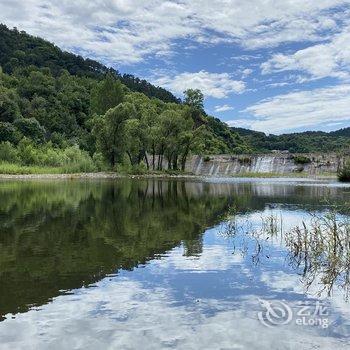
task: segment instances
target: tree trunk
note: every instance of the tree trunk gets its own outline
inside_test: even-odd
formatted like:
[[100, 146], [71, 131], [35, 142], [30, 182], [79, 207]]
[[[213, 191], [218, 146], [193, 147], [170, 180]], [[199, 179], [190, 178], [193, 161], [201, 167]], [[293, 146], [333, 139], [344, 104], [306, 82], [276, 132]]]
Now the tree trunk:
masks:
[[173, 160], [173, 170], [178, 170], [178, 155], [176, 155], [178, 154], [174, 155]]
[[185, 150], [184, 154], [182, 155], [181, 162], [181, 170], [184, 171], [185, 171], [186, 164], [187, 158], [189, 151], [189, 145], [188, 145]]
[[153, 156], [152, 161], [152, 166], [154, 171], [155, 169], [155, 147], [153, 144], [152, 151], [152, 158]]
[[147, 170], [149, 170], [150, 166], [149, 165], [149, 161], [147, 155], [147, 153], [148, 152], [144, 151], [144, 157], [146, 162]]
[[133, 166], [134, 164], [132, 157], [129, 151], [127, 151], [127, 153], [129, 157], [131, 165]]

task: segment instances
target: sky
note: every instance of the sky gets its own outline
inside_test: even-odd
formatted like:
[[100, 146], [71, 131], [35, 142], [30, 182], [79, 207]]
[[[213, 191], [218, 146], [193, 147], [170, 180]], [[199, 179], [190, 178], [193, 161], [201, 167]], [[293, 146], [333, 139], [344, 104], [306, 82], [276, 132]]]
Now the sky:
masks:
[[350, 0], [130, 0], [96, 0], [92, 1], [72, 0], [0, 0], [0, 22], [46, 39], [68, 51], [95, 59], [124, 73], [130, 73], [170, 90], [180, 98], [186, 88], [200, 88], [205, 96], [205, 106], [207, 113], [221, 119], [231, 126], [240, 127], [277, 134], [310, 130], [330, 131], [350, 126]]

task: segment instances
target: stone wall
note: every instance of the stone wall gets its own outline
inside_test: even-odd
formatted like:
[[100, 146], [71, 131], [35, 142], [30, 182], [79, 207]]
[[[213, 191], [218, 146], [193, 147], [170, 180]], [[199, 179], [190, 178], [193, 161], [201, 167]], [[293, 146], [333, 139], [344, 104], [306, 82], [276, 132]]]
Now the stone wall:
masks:
[[336, 154], [300, 154], [278, 153], [271, 154], [251, 155], [225, 155], [203, 156], [193, 156], [188, 159], [186, 166], [186, 171], [190, 172], [197, 175], [222, 176], [230, 176], [238, 174], [257, 173], [265, 174], [269, 173], [280, 174], [289, 174], [304, 173], [310, 176], [315, 176], [323, 174], [336, 174], [339, 168], [343, 165], [344, 159]]

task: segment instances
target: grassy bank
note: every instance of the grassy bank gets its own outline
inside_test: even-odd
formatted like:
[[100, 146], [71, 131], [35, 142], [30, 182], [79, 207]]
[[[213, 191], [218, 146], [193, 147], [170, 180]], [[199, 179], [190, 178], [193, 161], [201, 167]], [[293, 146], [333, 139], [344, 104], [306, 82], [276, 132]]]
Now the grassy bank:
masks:
[[11, 163], [4, 162], [0, 163], [0, 174], [10, 175], [43, 174], [55, 174], [68, 173], [61, 167], [56, 167], [34, 166], [27, 166]]
[[0, 175], [53, 175], [78, 174], [82, 176], [86, 175], [93, 176], [93, 174], [98, 174], [103, 177], [106, 176], [110, 177], [119, 176], [139, 175], [156, 176], [171, 176], [192, 175], [179, 171], [170, 170], [156, 171], [148, 171], [144, 169], [138, 168], [125, 168], [121, 167], [115, 171], [103, 171], [89, 168], [85, 169], [79, 164], [76, 165], [72, 164], [64, 166], [47, 166], [25, 165], [7, 162], [0, 162]]

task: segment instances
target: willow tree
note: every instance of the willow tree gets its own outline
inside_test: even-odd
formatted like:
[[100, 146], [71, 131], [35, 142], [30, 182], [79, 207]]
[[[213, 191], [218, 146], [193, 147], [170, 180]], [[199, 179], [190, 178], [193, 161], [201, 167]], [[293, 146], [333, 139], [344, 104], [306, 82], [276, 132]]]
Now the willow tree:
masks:
[[127, 132], [127, 121], [131, 118], [135, 117], [136, 113], [134, 105], [128, 102], [120, 104], [116, 107], [107, 111], [107, 113], [103, 116], [95, 117], [93, 130], [97, 143], [97, 148], [113, 168], [118, 162], [122, 162], [123, 157], [127, 150], [129, 132]]

